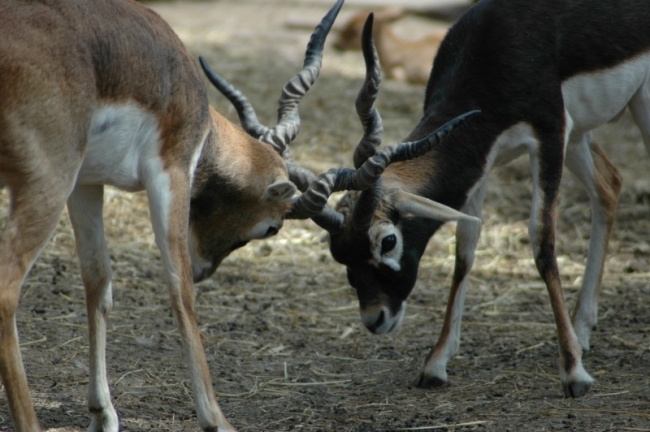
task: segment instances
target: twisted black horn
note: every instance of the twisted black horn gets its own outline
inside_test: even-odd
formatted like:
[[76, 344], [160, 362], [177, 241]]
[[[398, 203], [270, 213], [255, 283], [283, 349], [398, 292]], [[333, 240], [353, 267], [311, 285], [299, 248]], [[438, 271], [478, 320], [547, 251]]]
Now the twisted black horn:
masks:
[[[378, 94], [382, 76], [380, 63], [372, 35], [374, 14], [370, 13], [364, 26], [362, 37], [362, 47], [366, 68], [366, 74], [364, 82], [358, 94], [355, 105], [356, 110], [364, 130], [364, 134], [355, 150], [353, 159], [355, 168], [359, 168], [368, 158], [374, 155], [381, 143], [383, 129], [380, 115], [374, 104]], [[342, 214], [324, 205], [321, 212], [311, 218], [315, 223], [331, 233], [336, 233], [343, 227], [344, 219]], [[305, 192], [308, 186], [318, 179], [314, 174], [300, 167], [288, 164], [289, 171], [294, 182], [301, 191]], [[326, 184], [315, 185], [309, 193], [321, 196], [311, 204], [315, 204], [309, 211], [317, 213], [322, 203], [327, 201], [329, 194]]]
[[298, 105], [300, 100], [314, 83], [319, 74], [322, 63], [322, 54], [325, 40], [345, 0], [338, 0], [323, 18], [314, 31], [307, 46], [302, 70], [287, 82], [279, 99], [278, 118], [278, 123], [273, 129], [263, 125], [259, 122], [252, 106], [245, 96], [231, 84], [214, 72], [210, 68], [203, 58], [199, 58], [200, 63], [206, 75], [212, 84], [225, 96], [229, 99], [236, 109], [243, 128], [251, 135], [260, 140], [273, 146], [279, 154], [283, 155], [288, 145], [298, 134], [300, 127], [300, 120], [298, 112]]
[[367, 159], [375, 154], [381, 143], [383, 130], [382, 121], [379, 113], [374, 104], [379, 91], [382, 77], [381, 68], [377, 52], [372, 35], [374, 14], [370, 13], [365, 23], [362, 36], [362, 47], [366, 68], [366, 74], [364, 83], [358, 94], [355, 105], [357, 113], [364, 129], [364, 134], [357, 146], [354, 153], [353, 160], [355, 168], [359, 168]]
[[423, 155], [429, 151], [461, 123], [470, 117], [479, 113], [481, 111], [475, 110], [461, 115], [449, 121], [428, 136], [420, 140], [402, 143], [384, 148], [368, 159], [356, 170], [343, 168], [333, 169], [319, 176], [317, 180], [312, 182], [302, 195], [294, 199], [292, 209], [286, 219], [301, 219], [312, 218], [320, 213], [324, 209], [331, 194], [338, 191], [349, 190], [366, 190], [374, 186], [380, 178], [385, 169], [392, 163], [416, 158]]

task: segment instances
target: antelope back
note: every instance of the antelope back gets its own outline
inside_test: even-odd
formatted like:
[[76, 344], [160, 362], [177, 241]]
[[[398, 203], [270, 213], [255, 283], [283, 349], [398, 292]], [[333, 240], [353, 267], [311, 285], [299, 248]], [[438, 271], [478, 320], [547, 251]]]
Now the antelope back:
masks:
[[[3, 102], [0, 116], [1, 144], [4, 153], [15, 159], [0, 158], [0, 175], [10, 188], [28, 180], [14, 169], [28, 163], [54, 169], [69, 169], [65, 158], [82, 162], [77, 179], [78, 184], [105, 184], [131, 191], [153, 188], [153, 176], [162, 171], [186, 176], [192, 185], [191, 191], [172, 190], [173, 195], [190, 201], [190, 244], [195, 281], [207, 277], [229, 252], [251, 240], [276, 234], [296, 187], [291, 183], [282, 157], [270, 146], [250, 136], [209, 107], [206, 88], [196, 61], [184, 47], [169, 25], [154, 12], [133, 2], [98, 0], [91, 2], [41, 4], [14, 2], [0, 4], [0, 34], [6, 42], [0, 48], [0, 92]], [[47, 142], [19, 139], [23, 122], [49, 138]], [[34, 25], [15, 26], [11, 23], [21, 17], [32, 17]], [[41, 29], [49, 27], [61, 29], [51, 35]], [[26, 119], [12, 124], [11, 119]]]

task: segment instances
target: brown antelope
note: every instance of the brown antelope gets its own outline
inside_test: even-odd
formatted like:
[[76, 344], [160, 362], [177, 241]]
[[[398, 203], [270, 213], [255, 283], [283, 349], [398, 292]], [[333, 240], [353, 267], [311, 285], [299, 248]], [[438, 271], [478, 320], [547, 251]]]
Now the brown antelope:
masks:
[[[395, 32], [391, 23], [405, 16], [407, 11], [403, 9], [387, 8], [374, 13], [374, 28], [373, 35], [382, 69], [389, 78], [416, 84], [423, 85], [427, 83], [433, 60], [436, 52], [444, 36], [444, 32], [434, 33], [415, 40], [404, 39]], [[334, 46], [340, 50], [361, 50], [361, 33], [369, 11], [363, 10], [356, 13], [346, 22], [338, 33]]]
[[[536, 268], [547, 286], [558, 334], [560, 377], [565, 395], [575, 397], [585, 395], [593, 381], [582, 365], [582, 352], [590, 348], [590, 335], [597, 322], [597, 299], [609, 235], [614, 220], [621, 179], [616, 169], [591, 138], [591, 130], [620, 116], [628, 108], [650, 152], [650, 2], [642, 0], [537, 0], [481, 0], [464, 14], [444, 38], [433, 65], [424, 100], [424, 115], [406, 139], [417, 140], [462, 111], [479, 108], [482, 114], [462, 125], [449, 137], [420, 158], [389, 165], [373, 185], [345, 195], [330, 216], [316, 221], [329, 231], [330, 250], [335, 259], [346, 266], [348, 280], [357, 292], [363, 324], [374, 333], [387, 333], [399, 327], [405, 312], [405, 302], [415, 283], [420, 259], [430, 238], [445, 221], [457, 219], [455, 268], [442, 330], [438, 340], [424, 362], [417, 384], [423, 388], [447, 382], [446, 364], [458, 352], [463, 306], [480, 230], [479, 220], [490, 169], [527, 153], [532, 173], [533, 193], [529, 232]], [[572, 317], [565, 305], [555, 250], [556, 205], [563, 164], [582, 182], [591, 200], [592, 226], [583, 284]], [[381, 122], [375, 110], [370, 109], [362, 114], [367, 134], [355, 151], [354, 164], [358, 166], [373, 157], [380, 143]], [[329, 172], [304, 192], [315, 213], [340, 182], [338, 172]], [[364, 41], [364, 51], [371, 52], [371, 42]], [[372, 107], [372, 98], [359, 105]], [[371, 29], [363, 33], [370, 40]]]
[[10, 213], [0, 237], [0, 374], [16, 431], [23, 432], [41, 430], [31, 401], [19, 346], [15, 317], [22, 282], [53, 232], [66, 203], [74, 232], [87, 304], [90, 346], [90, 378], [87, 404], [93, 416], [89, 431], [117, 432], [119, 419], [110, 398], [105, 362], [106, 324], [112, 305], [110, 262], [103, 231], [102, 213], [104, 184], [128, 191], [146, 190], [155, 238], [161, 253], [171, 304], [176, 317], [191, 378], [198, 422], [204, 431], [235, 431], [222, 413], [215, 398], [195, 314], [193, 284], [210, 276], [225, 256], [248, 241], [276, 234], [293, 202], [296, 188], [281, 154], [299, 130], [298, 102], [319, 75], [324, 41], [344, 0], [338, 0], [313, 33], [302, 70], [286, 85], [280, 100], [279, 123], [253, 138], [211, 108], [198, 65], [168, 25], [154, 12], [132, 0], [12, 1], [0, 2], [0, 149], [0, 176], [10, 194]]

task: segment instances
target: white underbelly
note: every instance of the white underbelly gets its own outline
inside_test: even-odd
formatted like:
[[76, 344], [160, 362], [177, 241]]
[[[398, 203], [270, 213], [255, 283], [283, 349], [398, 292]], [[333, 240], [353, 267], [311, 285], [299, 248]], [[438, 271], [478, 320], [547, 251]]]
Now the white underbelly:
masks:
[[573, 121], [573, 130], [579, 133], [584, 133], [614, 119], [623, 112], [631, 98], [635, 93], [646, 81], [650, 72], [650, 53], [645, 53], [607, 70], [585, 73], [573, 77], [563, 82], [562, 91], [565, 108]]
[[103, 105], [93, 115], [90, 128], [87, 152], [78, 176], [77, 183], [87, 185], [111, 185], [124, 190], [131, 191], [142, 190], [144, 186], [141, 169], [144, 163], [156, 159], [160, 159], [159, 150], [159, 131], [156, 117], [133, 103]]
[[526, 122], [519, 122], [502, 132], [497, 138], [488, 157], [488, 169], [494, 166], [498, 166], [503, 165], [511, 161], [524, 154], [529, 154], [537, 150], [539, 141], [530, 123]]

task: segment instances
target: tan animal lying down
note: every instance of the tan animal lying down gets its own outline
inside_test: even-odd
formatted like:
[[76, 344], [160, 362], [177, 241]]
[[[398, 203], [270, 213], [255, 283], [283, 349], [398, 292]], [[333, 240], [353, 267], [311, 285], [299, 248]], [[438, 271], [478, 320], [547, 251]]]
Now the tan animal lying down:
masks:
[[[414, 84], [425, 85], [428, 79], [434, 57], [446, 32], [440, 31], [415, 40], [405, 39], [397, 35], [393, 28], [392, 23], [408, 14], [404, 9], [389, 8], [374, 12], [374, 24], [373, 35], [383, 71], [387, 77]], [[333, 46], [340, 50], [361, 50], [361, 36], [364, 23], [371, 10], [361, 10], [350, 18], [339, 31]]]

